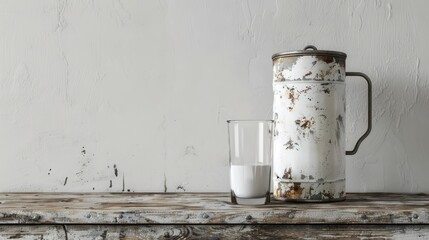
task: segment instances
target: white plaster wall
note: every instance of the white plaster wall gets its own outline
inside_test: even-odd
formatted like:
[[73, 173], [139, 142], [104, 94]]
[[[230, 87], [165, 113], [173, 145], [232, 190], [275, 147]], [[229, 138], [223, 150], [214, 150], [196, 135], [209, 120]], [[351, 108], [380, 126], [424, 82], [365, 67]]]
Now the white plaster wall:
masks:
[[[272, 90], [271, 54], [279, 51], [300, 49], [310, 43], [322, 49], [337, 50], [348, 53], [347, 71], [364, 71], [372, 78], [374, 87], [374, 130], [355, 156], [347, 157], [347, 191], [362, 191], [429, 192], [429, 78], [429, 28], [428, 1], [373, 0], [361, 1], [199, 1], [82, 0], [42, 1], [2, 0], [0, 6], [0, 191], [135, 191], [229, 191], [226, 119], [271, 118]], [[366, 90], [364, 82], [357, 79], [347, 79], [347, 145], [350, 150], [365, 128]]]

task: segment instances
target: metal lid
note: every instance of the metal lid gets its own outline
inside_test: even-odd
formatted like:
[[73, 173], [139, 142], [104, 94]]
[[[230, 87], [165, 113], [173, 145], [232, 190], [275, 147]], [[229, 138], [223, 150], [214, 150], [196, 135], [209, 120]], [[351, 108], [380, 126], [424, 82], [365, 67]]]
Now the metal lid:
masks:
[[[274, 60], [281, 57], [302, 56], [333, 56], [342, 58], [346, 58], [347, 56], [345, 53], [336, 51], [321, 50], [317, 50], [317, 48], [316, 47], [312, 45], [308, 45], [302, 50], [283, 52], [276, 53], [272, 55], [272, 60]], [[310, 49], [312, 50], [307, 50]]]

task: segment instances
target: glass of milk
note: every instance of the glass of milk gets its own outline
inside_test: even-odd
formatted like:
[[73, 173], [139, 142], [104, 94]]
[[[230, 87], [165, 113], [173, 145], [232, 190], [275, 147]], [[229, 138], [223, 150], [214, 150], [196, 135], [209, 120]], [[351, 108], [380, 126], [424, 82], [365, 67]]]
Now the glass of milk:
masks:
[[270, 200], [271, 167], [272, 163], [272, 144], [273, 126], [274, 122], [271, 120], [228, 120], [229, 146], [230, 170], [231, 202], [235, 204], [268, 204]]

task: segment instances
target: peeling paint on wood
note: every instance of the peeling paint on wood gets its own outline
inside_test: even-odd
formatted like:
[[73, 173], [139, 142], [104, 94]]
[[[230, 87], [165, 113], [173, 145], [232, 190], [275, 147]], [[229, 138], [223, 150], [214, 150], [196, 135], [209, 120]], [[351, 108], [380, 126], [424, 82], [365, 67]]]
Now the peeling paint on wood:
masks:
[[25, 226], [9, 225], [0, 225], [0, 240], [7, 239], [30, 240], [57, 240], [66, 239], [64, 230], [62, 226], [52, 225], [43, 226], [39, 225], [35, 226], [36, 225], [28, 226], [30, 225]]
[[103, 239], [185, 239], [189, 238], [220, 239], [247, 239], [268, 238], [311, 239], [427, 239], [429, 235], [429, 194], [388, 194], [384, 193], [348, 194], [347, 201], [336, 203], [314, 204], [310, 203], [300, 204], [274, 201], [267, 205], [248, 206], [242, 205], [233, 205], [229, 203], [229, 193], [115, 193], [107, 194], [23, 193], [0, 194], [0, 239], [78, 239], [82, 240]]
[[[323, 223], [328, 224], [429, 224], [429, 195], [384, 194], [380, 193], [362, 194], [349, 194], [347, 201], [335, 203], [316, 204], [310, 203], [306, 204], [288, 203], [273, 201], [268, 205], [256, 206], [244, 206], [230, 204], [230, 195], [225, 193], [122, 193], [100, 194], [95, 193], [75, 194], [58, 193], [50, 194], [9, 193], [0, 195], [1, 208], [0, 215], [0, 224], [33, 224], [40, 223], [47, 224], [51, 223], [62, 224], [169, 224], [292, 224], [298, 223], [311, 224]], [[251, 212], [252, 219], [250, 222], [246, 219]], [[293, 212], [294, 218], [288, 217]], [[364, 213], [365, 218], [361, 218]]]
[[95, 239], [121, 239], [120, 235], [125, 239], [278, 239], [280, 235], [282, 239], [386, 239], [425, 239], [429, 238], [429, 226], [411, 226], [407, 225], [395, 226], [382, 226], [372, 225], [368, 226], [326, 225], [237, 225], [157, 225], [134, 226], [93, 226], [76, 225], [69, 227], [69, 239], [80, 239], [84, 240]]
[[55, 225], [28, 225], [24, 226], [10, 225], [0, 226], [0, 239], [9, 239], [30, 240], [43, 239], [47, 240], [72, 239], [86, 240], [101, 239], [166, 239], [201, 239], [201, 235], [206, 239], [244, 239], [277, 238], [281, 235], [283, 239], [427, 239], [429, 236], [429, 226], [425, 225], [420, 226], [400, 225], [396, 226], [376, 225], [359, 225], [355, 226], [345, 225], [70, 225], [65, 228]]

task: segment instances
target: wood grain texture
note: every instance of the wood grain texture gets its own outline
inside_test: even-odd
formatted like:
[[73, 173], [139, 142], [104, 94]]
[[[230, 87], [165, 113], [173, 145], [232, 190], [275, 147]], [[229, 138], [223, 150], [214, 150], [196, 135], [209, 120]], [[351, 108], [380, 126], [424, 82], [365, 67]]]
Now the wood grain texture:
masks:
[[142, 239], [243, 239], [429, 239], [429, 226], [425, 225], [424, 226], [402, 225], [396, 226], [374, 225], [302, 225], [197, 225], [157, 225], [107, 226], [73, 225], [68, 228], [68, 239], [74, 239], [91, 240], [98, 239], [102, 240], [107, 239], [127, 239], [131, 240]]
[[347, 201], [332, 203], [295, 203], [273, 202], [269, 205], [253, 206], [231, 205], [229, 195], [225, 193], [194, 193], [172, 194], [150, 193], [103, 193], [95, 194], [45, 193], [9, 193], [0, 195], [0, 224], [35, 224], [39, 223], [48, 224], [52, 223], [61, 224], [346, 224], [429, 224], [429, 196], [424, 194], [389, 194], [381, 193], [347, 194]]
[[401, 225], [391, 226], [381, 225], [268, 225], [125, 225], [77, 225], [67, 226], [66, 231], [62, 226], [44, 225], [25, 225], [21, 226], [13, 225], [4, 225], [0, 227], [0, 240], [7, 239], [34, 240], [39, 239], [51, 240], [66, 239], [66, 232], [68, 240], [86, 240], [125, 239], [129, 240], [146, 239], [257, 239], [266, 238], [271, 239], [280, 237], [284, 239], [397, 239], [429, 239], [429, 226]]
[[52, 226], [40, 225], [36, 226], [22, 225], [24, 226], [16, 225], [2, 225], [0, 228], [0, 240], [7, 239], [31, 240], [53, 240], [66, 239], [66, 232], [62, 226], [56, 226], [50, 225]]

